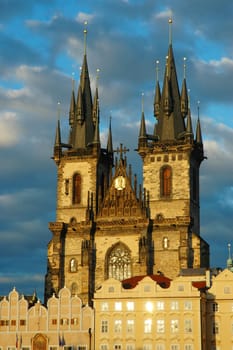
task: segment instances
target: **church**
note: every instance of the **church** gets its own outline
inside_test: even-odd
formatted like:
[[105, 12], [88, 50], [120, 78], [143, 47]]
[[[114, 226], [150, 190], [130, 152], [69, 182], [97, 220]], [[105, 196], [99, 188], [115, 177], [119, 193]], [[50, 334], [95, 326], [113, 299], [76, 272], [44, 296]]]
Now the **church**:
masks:
[[[110, 120], [106, 145], [102, 145], [100, 137], [101, 117], [99, 107], [99, 95], [98, 86], [92, 91], [88, 66], [87, 51], [85, 46], [78, 89], [71, 91], [69, 111], [69, 140], [62, 140], [62, 132], [59, 119], [56, 127], [53, 157], [57, 171], [56, 219], [48, 224], [52, 235], [47, 248], [47, 271], [45, 277], [44, 304], [34, 296], [30, 298], [19, 294], [15, 288], [7, 296], [0, 298], [0, 350], [107, 350], [202, 350], [233, 348], [233, 304], [232, 300], [233, 284], [233, 262], [229, 251], [228, 269], [214, 275], [209, 267], [209, 244], [201, 237], [200, 220], [199, 172], [202, 162], [205, 158], [199, 114], [196, 124], [193, 123], [185, 73], [179, 85], [172, 42], [169, 41], [162, 86], [157, 79], [154, 83], [154, 102], [151, 107], [155, 118], [153, 131], [147, 130], [144, 108], [138, 114], [139, 126], [136, 152], [142, 161], [143, 184], [138, 183], [138, 179], [127, 159], [128, 149], [127, 141], [114, 147], [114, 133]], [[84, 37], [85, 42], [87, 33], [85, 28]]]
[[[91, 305], [94, 292], [106, 279], [111, 278], [121, 281], [128, 278], [140, 275], [151, 275], [159, 273], [171, 278], [178, 276], [181, 270], [204, 268], [209, 268], [209, 247], [200, 234], [199, 169], [204, 157], [201, 127], [199, 117], [194, 132], [185, 77], [183, 79], [181, 92], [179, 88], [172, 43], [169, 42], [162, 89], [157, 79], [155, 86], [153, 111], [155, 119], [153, 132], [147, 133], [144, 113], [142, 109], [137, 151], [143, 162], [143, 185], [138, 185], [136, 176], [132, 174], [132, 168], [127, 162], [127, 145], [120, 144], [115, 150], [113, 146], [113, 131], [110, 123], [107, 145], [102, 145], [100, 138], [100, 122], [98, 85], [92, 98], [86, 48], [84, 54], [79, 85], [77, 93], [72, 88], [69, 112], [69, 140], [62, 141], [59, 120], [56, 130], [53, 158], [57, 168], [57, 198], [56, 221], [48, 224], [53, 237], [48, 245], [48, 262], [45, 283], [45, 301], [65, 286], [70, 289], [72, 295], [78, 294], [84, 302]], [[83, 33], [85, 42], [87, 33], [86, 28]]]

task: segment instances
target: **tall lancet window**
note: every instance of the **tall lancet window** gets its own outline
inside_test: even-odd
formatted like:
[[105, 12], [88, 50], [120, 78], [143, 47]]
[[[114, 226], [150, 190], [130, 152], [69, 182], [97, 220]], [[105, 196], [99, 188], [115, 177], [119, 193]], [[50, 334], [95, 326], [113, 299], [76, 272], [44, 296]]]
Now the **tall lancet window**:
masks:
[[132, 273], [131, 272], [131, 255], [129, 250], [126, 246], [121, 243], [115, 245], [108, 256], [107, 260], [108, 278], [114, 278], [118, 280], [123, 280], [127, 278], [131, 277]]
[[73, 204], [80, 204], [81, 202], [81, 175], [79, 173], [75, 173], [73, 177]]
[[161, 182], [160, 180], [161, 186], [161, 196], [164, 197], [170, 197], [172, 192], [172, 170], [170, 166], [165, 166], [161, 168], [161, 172], [160, 177], [161, 175]]

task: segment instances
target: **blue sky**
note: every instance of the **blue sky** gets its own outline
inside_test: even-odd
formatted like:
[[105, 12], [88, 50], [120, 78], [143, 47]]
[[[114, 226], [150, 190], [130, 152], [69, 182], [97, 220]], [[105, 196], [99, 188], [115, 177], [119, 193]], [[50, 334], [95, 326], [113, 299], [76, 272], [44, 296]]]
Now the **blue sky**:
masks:
[[[96, 69], [100, 68], [99, 89], [101, 116], [101, 143], [105, 147], [109, 118], [111, 114], [114, 145], [123, 144], [131, 149], [130, 158], [135, 172], [140, 168], [140, 160], [135, 151], [141, 113], [141, 93], [144, 92], [144, 106], [148, 131], [152, 132], [154, 123], [153, 110], [153, 100], [155, 81], [155, 61], [160, 60], [159, 80], [162, 81], [168, 45], [168, 19], [171, 14], [173, 18], [172, 33], [173, 46], [180, 84], [183, 78], [183, 57], [187, 58], [186, 78], [190, 94], [193, 123], [195, 127], [197, 115], [197, 101], [200, 101], [200, 114], [206, 157], [201, 167], [201, 234], [211, 247], [211, 266], [225, 266], [229, 242], [233, 244], [232, 226], [233, 208], [233, 50], [232, 42], [233, 32], [233, 3], [228, 0], [192, 0], [188, 1], [178, 0], [174, 2], [163, 0], [154, 1], [132, 0], [69, 1], [55, 0], [1, 0], [0, 25], [0, 158], [1, 165], [0, 178], [0, 239], [1, 243], [0, 266], [0, 295], [8, 294], [15, 285], [20, 292], [27, 294], [36, 289], [42, 299], [46, 264], [47, 244], [51, 237], [47, 222], [55, 220], [56, 194], [56, 167], [51, 158], [58, 114], [57, 104], [60, 100], [60, 115], [63, 128], [67, 128], [68, 114], [73, 71], [77, 88], [83, 53], [83, 35], [84, 21], [88, 19], [87, 52], [92, 88], [95, 89]], [[66, 131], [62, 136], [65, 142]]]

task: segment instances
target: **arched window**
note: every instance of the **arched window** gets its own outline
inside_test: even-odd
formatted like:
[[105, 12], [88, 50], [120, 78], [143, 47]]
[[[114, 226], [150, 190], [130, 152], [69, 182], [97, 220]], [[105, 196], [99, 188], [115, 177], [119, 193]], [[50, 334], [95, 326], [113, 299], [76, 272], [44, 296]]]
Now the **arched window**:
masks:
[[172, 170], [170, 166], [166, 166], [162, 168], [161, 169], [161, 196], [164, 197], [170, 197], [172, 192]]
[[164, 237], [163, 240], [163, 247], [164, 249], [168, 249], [169, 243], [169, 241], [167, 237]]
[[73, 204], [80, 204], [81, 202], [81, 175], [79, 173], [75, 173], [77, 174], [74, 174], [73, 179]]
[[127, 278], [131, 277], [131, 258], [129, 249], [127, 247], [120, 243], [121, 244], [118, 244], [113, 248], [108, 256], [107, 266], [108, 268], [108, 278], [114, 278], [118, 280], [123, 280]]
[[70, 272], [77, 272], [77, 262], [75, 258], [72, 258], [70, 261]]

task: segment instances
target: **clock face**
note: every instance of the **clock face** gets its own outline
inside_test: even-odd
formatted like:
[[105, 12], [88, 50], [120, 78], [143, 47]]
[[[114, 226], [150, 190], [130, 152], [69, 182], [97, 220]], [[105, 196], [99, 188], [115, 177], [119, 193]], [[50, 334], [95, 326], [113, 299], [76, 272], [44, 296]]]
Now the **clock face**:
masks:
[[126, 182], [124, 177], [123, 176], [119, 176], [115, 179], [114, 184], [116, 189], [119, 190], [123, 190], [125, 188]]

